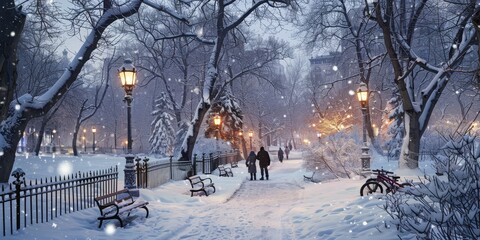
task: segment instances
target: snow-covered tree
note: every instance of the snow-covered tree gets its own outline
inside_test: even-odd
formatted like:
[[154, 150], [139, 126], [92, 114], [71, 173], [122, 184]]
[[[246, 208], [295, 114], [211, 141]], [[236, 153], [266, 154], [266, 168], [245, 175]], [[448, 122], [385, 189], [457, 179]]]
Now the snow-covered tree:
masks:
[[398, 95], [394, 95], [387, 103], [384, 116], [382, 129], [386, 132], [381, 135], [385, 137], [385, 145], [387, 150], [387, 154], [389, 158], [394, 159], [399, 159], [402, 143], [404, 137], [403, 112], [402, 108], [401, 101]]
[[[367, 85], [370, 92], [381, 91], [380, 87], [383, 80], [381, 71], [374, 72], [382, 66], [380, 63], [385, 53], [382, 43], [378, 40], [379, 32], [375, 27], [376, 23], [363, 16], [364, 5], [366, 1], [360, 0], [333, 0], [331, 1], [312, 1], [308, 7], [307, 14], [302, 17], [299, 28], [305, 35], [309, 52], [327, 51], [333, 53], [328, 56], [336, 62], [330, 62], [326, 59], [322, 59], [318, 69], [312, 69], [311, 80], [316, 82], [309, 85], [312, 92], [312, 101], [315, 106], [317, 113], [316, 117], [322, 119], [330, 116], [321, 114], [326, 111], [322, 108], [324, 102], [336, 101], [343, 93], [357, 88], [356, 84], [363, 83]], [[365, 126], [369, 137], [374, 147], [379, 149], [372, 125], [373, 117], [372, 109], [377, 107], [374, 101], [367, 101], [366, 106]], [[356, 101], [351, 96], [350, 101]], [[355, 106], [360, 106], [357, 102]]]
[[[230, 89], [224, 91], [223, 95], [212, 105], [211, 112], [215, 113], [209, 117], [209, 122], [213, 122], [212, 117], [216, 114], [219, 114], [222, 120], [222, 125], [219, 130], [219, 138], [227, 140], [233, 140], [242, 128], [243, 124], [243, 117], [244, 117], [237, 98], [232, 94]], [[210, 127], [206, 129], [206, 135], [212, 135], [211, 132], [215, 132], [217, 130], [211, 123]]]
[[151, 153], [158, 154], [165, 156], [173, 154], [173, 150], [175, 138], [175, 130], [173, 126], [175, 118], [172, 114], [174, 110], [173, 105], [165, 92], [161, 92], [157, 99], [155, 101], [155, 109], [152, 113], [154, 119], [151, 124], [152, 128], [152, 134], [149, 139]]
[[[465, 59], [473, 59], [474, 51], [469, 51], [476, 37], [475, 26], [472, 22], [472, 17], [480, 8], [478, 1], [467, 1], [459, 3], [446, 1], [431, 1], [408, 0], [399, 1], [385, 0], [379, 0], [366, 6], [365, 13], [377, 22], [383, 34], [383, 39], [393, 70], [393, 80], [398, 88], [404, 114], [405, 134], [400, 155], [399, 165], [403, 168], [418, 168], [421, 138], [427, 127], [433, 112], [449, 81], [455, 81], [455, 72], [463, 67], [468, 68], [470, 64], [465, 64]], [[431, 18], [431, 14], [435, 14], [436, 18]]]
[[[0, 79], [2, 103], [1, 107], [0, 140], [0, 182], [7, 182], [15, 160], [16, 147], [22, 136], [22, 133], [31, 119], [42, 115], [53, 107], [76, 80], [85, 64], [92, 56], [93, 51], [100, 45], [100, 40], [105, 39], [103, 35], [112, 23], [135, 14], [143, 3], [162, 12], [168, 12], [172, 18], [184, 19], [166, 6], [148, 1], [135, 0], [122, 4], [115, 3], [109, 0], [99, 1], [74, 1], [73, 16], [72, 24], [89, 31], [82, 46], [64, 72], [52, 86], [44, 92], [37, 94], [27, 93], [20, 96], [15, 96], [15, 83], [17, 78], [16, 69], [16, 52], [21, 34], [27, 17], [21, 6], [17, 6], [14, 0], [6, 0], [0, 2], [0, 25], [7, 34], [2, 35], [0, 41]], [[44, 1], [33, 1], [37, 3], [48, 4]], [[29, 1], [24, 1], [23, 4], [29, 4]], [[43, 23], [48, 24], [48, 20]]]

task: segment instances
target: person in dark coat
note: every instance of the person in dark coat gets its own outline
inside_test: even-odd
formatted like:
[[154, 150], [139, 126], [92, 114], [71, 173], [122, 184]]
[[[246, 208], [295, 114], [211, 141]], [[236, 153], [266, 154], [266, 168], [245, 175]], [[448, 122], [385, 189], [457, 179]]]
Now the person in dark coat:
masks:
[[289, 158], [289, 154], [290, 150], [288, 146], [285, 146], [285, 154], [287, 161]]
[[249, 155], [246, 160], [246, 166], [247, 164], [248, 171], [250, 174], [251, 179], [249, 180], [256, 180], [256, 171], [257, 173], [256, 166], [256, 155], [254, 151], [251, 151]]
[[264, 173], [265, 171], [265, 176], [267, 181], [269, 179], [268, 168], [269, 164], [270, 166], [270, 159], [269, 155], [267, 151], [265, 151], [264, 147], [261, 147], [259, 152], [257, 153], [257, 157], [255, 157], [259, 160], [259, 164], [261, 172], [261, 176], [260, 180], [264, 180]]
[[283, 150], [280, 148], [279, 147], [278, 154], [278, 158], [280, 162], [283, 162], [284, 154]]

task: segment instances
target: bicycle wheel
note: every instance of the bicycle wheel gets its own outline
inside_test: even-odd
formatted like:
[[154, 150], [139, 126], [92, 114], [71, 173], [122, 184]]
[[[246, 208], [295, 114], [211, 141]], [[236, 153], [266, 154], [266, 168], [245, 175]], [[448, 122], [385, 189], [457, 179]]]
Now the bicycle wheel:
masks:
[[374, 181], [369, 181], [362, 185], [362, 186], [360, 190], [360, 194], [361, 196], [368, 195], [376, 193], [383, 193], [383, 188], [378, 182]]

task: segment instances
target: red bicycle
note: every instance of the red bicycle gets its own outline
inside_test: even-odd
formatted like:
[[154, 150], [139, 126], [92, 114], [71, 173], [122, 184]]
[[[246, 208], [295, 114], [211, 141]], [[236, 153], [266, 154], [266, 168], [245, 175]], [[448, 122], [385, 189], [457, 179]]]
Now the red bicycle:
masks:
[[400, 176], [393, 176], [394, 173], [381, 169], [376, 169], [371, 171], [378, 176], [366, 180], [366, 183], [363, 184], [360, 190], [360, 196], [368, 195], [376, 193], [383, 193], [383, 188], [385, 187], [387, 195], [390, 191], [393, 195], [398, 189], [403, 188], [409, 186], [413, 186], [409, 183], [398, 183]]

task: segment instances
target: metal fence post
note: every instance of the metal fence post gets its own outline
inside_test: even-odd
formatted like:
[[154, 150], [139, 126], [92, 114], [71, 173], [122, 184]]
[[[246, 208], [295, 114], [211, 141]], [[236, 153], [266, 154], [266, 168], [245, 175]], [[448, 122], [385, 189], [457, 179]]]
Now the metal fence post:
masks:
[[210, 156], [209, 161], [210, 165], [209, 163], [209, 172], [208, 174], [212, 173], [212, 172], [215, 168], [214, 169], [215, 162], [213, 157], [213, 153], [210, 153], [209, 156]]
[[205, 153], [202, 153], [202, 173], [206, 172], [205, 171]]
[[21, 197], [20, 195], [21, 185], [24, 181], [23, 182], [20, 178], [24, 176], [25, 174], [25, 172], [20, 168], [16, 168], [18, 169], [14, 170], [11, 176], [15, 177], [16, 179], [13, 183], [15, 186], [16, 209], [16, 229], [19, 230], [20, 228], [21, 222], [20, 224], [20, 219], [21, 207], [20, 209], [21, 203]]
[[148, 188], [148, 164], [149, 158], [145, 157], [143, 160], [144, 163], [143, 166], [145, 172], [144, 176], [145, 188]]
[[196, 160], [197, 162], [197, 154], [194, 154], [193, 163], [192, 167], [193, 165], [193, 175], [197, 175]]
[[140, 163], [139, 163], [141, 159], [138, 157], [136, 158], [135, 159], [136, 163], [136, 167], [137, 181], [137, 188], [141, 188], [142, 186], [142, 184], [140, 182], [140, 173], [141, 175], [140, 171], [141, 171], [140, 167]]

